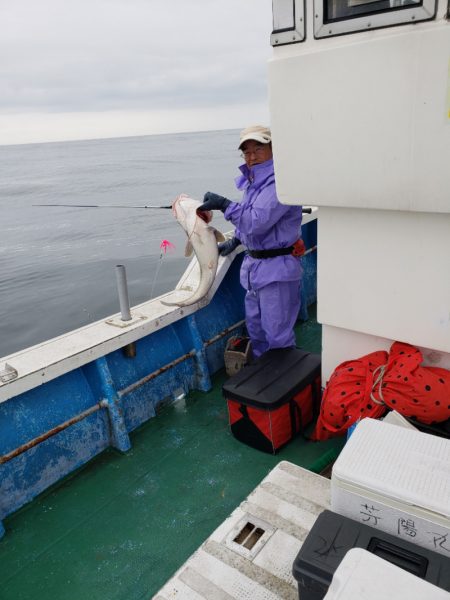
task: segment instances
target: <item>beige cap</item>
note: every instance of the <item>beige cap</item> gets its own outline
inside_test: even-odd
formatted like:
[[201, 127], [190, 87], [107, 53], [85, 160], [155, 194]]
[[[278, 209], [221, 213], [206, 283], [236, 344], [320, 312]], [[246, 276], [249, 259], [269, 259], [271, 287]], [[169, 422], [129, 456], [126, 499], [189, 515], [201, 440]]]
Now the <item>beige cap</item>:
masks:
[[241, 149], [243, 143], [248, 140], [254, 140], [259, 142], [263, 144], [267, 144], [271, 142], [271, 132], [269, 128], [258, 125], [254, 125], [256, 126], [251, 126], [244, 129], [240, 132], [240, 138], [239, 149]]

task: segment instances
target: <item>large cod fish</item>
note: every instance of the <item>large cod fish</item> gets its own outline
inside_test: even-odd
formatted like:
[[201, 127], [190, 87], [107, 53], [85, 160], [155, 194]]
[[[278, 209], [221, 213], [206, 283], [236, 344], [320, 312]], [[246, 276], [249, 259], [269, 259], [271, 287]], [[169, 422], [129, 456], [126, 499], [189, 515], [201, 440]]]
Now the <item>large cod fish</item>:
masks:
[[219, 253], [217, 243], [225, 240], [224, 235], [209, 224], [212, 219], [212, 211], [207, 211], [197, 214], [197, 209], [202, 203], [191, 198], [185, 194], [180, 194], [172, 204], [172, 211], [178, 222], [187, 234], [187, 241], [185, 251], [185, 256], [190, 257], [194, 251], [200, 267], [200, 282], [195, 292], [188, 298], [174, 302], [162, 301], [163, 304], [170, 306], [185, 306], [193, 304], [205, 296], [213, 284], [217, 270]]

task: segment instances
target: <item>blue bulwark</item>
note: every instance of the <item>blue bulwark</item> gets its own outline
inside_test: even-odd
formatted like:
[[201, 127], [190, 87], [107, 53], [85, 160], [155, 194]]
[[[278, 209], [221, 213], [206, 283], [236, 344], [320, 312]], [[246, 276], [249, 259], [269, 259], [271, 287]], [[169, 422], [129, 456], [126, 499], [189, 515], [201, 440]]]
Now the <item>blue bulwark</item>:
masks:
[[[78, 468], [109, 447], [125, 452], [131, 448], [129, 433], [156, 414], [159, 406], [195, 389], [205, 391], [211, 388], [211, 375], [224, 367], [224, 352], [228, 338], [242, 331], [244, 319], [244, 291], [239, 282], [239, 272], [243, 257], [242, 253], [236, 256], [210, 303], [196, 312], [136, 341], [132, 356], [120, 349], [6, 401], [0, 404], [0, 538], [4, 531], [1, 520], [18, 509], [53, 484]], [[315, 300], [315, 257], [313, 253], [303, 258], [305, 276], [303, 289], [304, 309]], [[315, 242], [315, 220], [302, 227], [307, 247]]]

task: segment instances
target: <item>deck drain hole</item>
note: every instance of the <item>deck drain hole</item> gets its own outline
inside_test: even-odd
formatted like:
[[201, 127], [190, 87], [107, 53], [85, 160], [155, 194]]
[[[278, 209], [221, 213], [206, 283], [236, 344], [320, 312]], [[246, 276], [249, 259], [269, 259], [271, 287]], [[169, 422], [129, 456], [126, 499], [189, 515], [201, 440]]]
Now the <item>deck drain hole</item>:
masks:
[[253, 548], [259, 539], [264, 535], [265, 531], [261, 528], [256, 526], [251, 522], [247, 522], [241, 530], [233, 540], [236, 543], [243, 546], [249, 550]]

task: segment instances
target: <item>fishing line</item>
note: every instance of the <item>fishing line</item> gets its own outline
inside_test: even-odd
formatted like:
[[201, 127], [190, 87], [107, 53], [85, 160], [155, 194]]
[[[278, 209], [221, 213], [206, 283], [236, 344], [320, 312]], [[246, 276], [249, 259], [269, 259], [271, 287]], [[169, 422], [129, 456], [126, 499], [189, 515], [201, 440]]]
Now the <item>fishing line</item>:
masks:
[[150, 299], [154, 298], [153, 297], [154, 288], [158, 274], [162, 264], [163, 258], [167, 251], [175, 248], [174, 244], [165, 239], [160, 243], [160, 254], [155, 274], [154, 276], [150, 293]]
[[154, 289], [157, 277], [159, 273], [160, 268], [162, 264], [163, 258], [163, 253], [161, 250], [160, 256], [158, 260], [157, 266], [153, 280], [150, 293], [150, 299], [154, 299], [153, 298]]
[[93, 317], [86, 308], [83, 308], [82, 311], [86, 313], [91, 323], [95, 320], [94, 319]]

